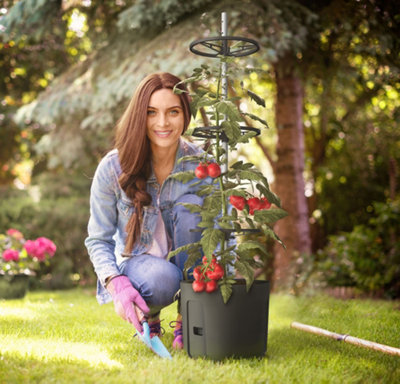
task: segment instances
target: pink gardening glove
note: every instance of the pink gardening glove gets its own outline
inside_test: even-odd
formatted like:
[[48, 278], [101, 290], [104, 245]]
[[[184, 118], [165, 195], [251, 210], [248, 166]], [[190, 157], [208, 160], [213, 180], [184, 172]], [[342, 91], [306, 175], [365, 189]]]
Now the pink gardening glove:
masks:
[[114, 303], [115, 310], [117, 314], [134, 325], [138, 332], [143, 332], [142, 326], [136, 313], [134, 305], [138, 307], [143, 313], [148, 313], [149, 309], [145, 301], [138, 292], [132, 285], [128, 277], [123, 275], [114, 278], [108, 283], [107, 290], [111, 293]]

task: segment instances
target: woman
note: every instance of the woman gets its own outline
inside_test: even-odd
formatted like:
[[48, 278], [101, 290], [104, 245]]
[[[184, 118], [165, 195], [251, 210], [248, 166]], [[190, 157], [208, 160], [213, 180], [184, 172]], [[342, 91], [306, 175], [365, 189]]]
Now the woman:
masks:
[[[195, 169], [197, 163], [185, 161], [177, 162], [181, 157], [201, 154], [201, 150], [181, 138], [190, 123], [189, 93], [173, 94], [173, 87], [181, 80], [170, 73], [158, 73], [147, 76], [139, 85], [129, 105], [117, 125], [115, 148], [102, 159], [95, 173], [91, 189], [88, 235], [85, 242], [98, 279], [97, 298], [100, 304], [113, 300], [117, 314], [134, 325], [141, 333], [140, 310], [146, 315], [153, 335], [160, 335], [159, 309], [172, 303], [179, 288], [179, 284], [187, 255], [182, 252], [169, 261], [165, 260], [168, 252], [183, 245], [201, 240], [199, 231], [193, 231], [200, 219], [178, 203], [202, 204], [201, 198], [194, 194], [195, 190], [191, 183], [182, 183], [169, 176], [178, 172]], [[174, 348], [182, 348], [181, 319], [179, 313], [174, 333]], [[179, 89], [185, 90], [184, 85], [178, 84]]]

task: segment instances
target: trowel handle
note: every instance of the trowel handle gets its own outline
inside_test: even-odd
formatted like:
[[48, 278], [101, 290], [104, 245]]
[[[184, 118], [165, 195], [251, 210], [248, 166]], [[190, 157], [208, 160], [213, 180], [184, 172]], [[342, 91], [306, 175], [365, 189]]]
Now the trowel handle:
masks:
[[143, 322], [147, 321], [147, 319], [143, 312], [141, 310], [138, 306], [134, 305], [135, 311], [137, 316], [140, 323], [143, 324]]

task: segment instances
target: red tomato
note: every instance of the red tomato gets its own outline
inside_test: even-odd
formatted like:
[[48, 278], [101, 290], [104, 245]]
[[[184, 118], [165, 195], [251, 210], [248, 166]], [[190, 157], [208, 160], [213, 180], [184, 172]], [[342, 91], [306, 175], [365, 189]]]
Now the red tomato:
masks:
[[196, 168], [195, 171], [195, 176], [200, 179], [203, 179], [207, 177], [208, 176], [207, 167], [206, 165], [200, 163]]
[[206, 287], [206, 283], [203, 281], [195, 281], [197, 280], [193, 281], [192, 286], [194, 292], [200, 292], [204, 291]]
[[213, 280], [217, 280], [221, 279], [224, 275], [224, 271], [223, 267], [219, 264], [215, 264], [212, 268], [206, 271], [206, 275], [209, 279]]
[[260, 199], [256, 197], [255, 197], [248, 199], [247, 202], [249, 206], [249, 210], [250, 214], [254, 214], [254, 211], [260, 209], [261, 203]]
[[207, 170], [209, 176], [213, 178], [220, 176], [221, 172], [220, 166], [216, 163], [212, 163], [208, 165]]
[[202, 270], [200, 266], [196, 266], [198, 267], [195, 267], [193, 271], [193, 275], [194, 279], [198, 281], [200, 280], [204, 280], [204, 276], [202, 272]]
[[269, 209], [271, 206], [271, 204], [266, 197], [262, 197], [260, 200], [260, 209]]
[[215, 280], [211, 280], [207, 282], [206, 285], [205, 289], [207, 293], [210, 293], [216, 290], [218, 286], [217, 282]]
[[231, 195], [229, 200], [232, 205], [239, 210], [243, 210], [247, 202], [246, 199], [240, 196]]

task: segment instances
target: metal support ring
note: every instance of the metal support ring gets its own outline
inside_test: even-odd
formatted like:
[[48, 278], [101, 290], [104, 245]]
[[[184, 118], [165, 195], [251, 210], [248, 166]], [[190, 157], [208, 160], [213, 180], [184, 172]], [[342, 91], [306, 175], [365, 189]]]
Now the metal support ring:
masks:
[[[216, 57], [220, 55], [225, 56], [241, 57], [250, 55], [258, 51], [260, 47], [257, 41], [245, 37], [229, 36], [220, 36], [218, 37], [212, 37], [195, 40], [190, 45], [190, 51], [195, 54], [210, 57]], [[237, 46], [228, 44], [232, 42], [238, 42]], [[201, 46], [204, 50], [199, 50]]]
[[[212, 139], [216, 138], [216, 135], [219, 130], [221, 133], [220, 137], [222, 141], [227, 142], [229, 141], [225, 133], [226, 132], [221, 131], [221, 127], [219, 126], [208, 126], [204, 127], [199, 127], [195, 128], [191, 136], [208, 139]], [[240, 126], [242, 133], [243, 134], [249, 131], [255, 132], [256, 136], [260, 135], [260, 129], [252, 127], [246, 126]]]

